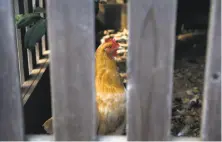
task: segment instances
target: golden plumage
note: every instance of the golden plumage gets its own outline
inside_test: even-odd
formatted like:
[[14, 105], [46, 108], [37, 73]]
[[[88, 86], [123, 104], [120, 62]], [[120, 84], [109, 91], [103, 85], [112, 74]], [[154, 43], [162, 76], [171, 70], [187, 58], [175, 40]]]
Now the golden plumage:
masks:
[[[97, 49], [95, 57], [96, 59], [95, 70], [96, 68], [95, 75], [95, 82], [97, 95], [96, 97], [97, 105], [97, 109], [99, 113], [99, 119], [98, 134], [109, 134], [113, 133], [117, 134], [121, 134], [123, 131], [125, 124], [125, 117], [126, 109], [125, 105], [126, 99], [125, 94], [125, 90], [124, 86], [121, 81], [120, 78], [119, 74], [117, 70], [117, 66], [115, 61], [107, 55], [107, 53], [104, 49], [112, 45], [112, 42], [108, 42], [103, 44]], [[114, 133], [117, 129], [119, 132]]]

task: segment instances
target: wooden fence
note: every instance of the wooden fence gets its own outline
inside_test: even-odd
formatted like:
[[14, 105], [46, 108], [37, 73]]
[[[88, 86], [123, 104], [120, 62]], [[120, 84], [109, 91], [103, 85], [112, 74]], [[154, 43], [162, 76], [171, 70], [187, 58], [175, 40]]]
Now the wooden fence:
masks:
[[[170, 133], [171, 110], [172, 96], [172, 85], [174, 54], [176, 10], [177, 4], [177, 0], [130, 0], [128, 7], [128, 16], [130, 36], [129, 40], [128, 71], [128, 75], [129, 79], [127, 87], [127, 136], [96, 136], [96, 126], [94, 76], [94, 9], [92, 0], [47, 0], [48, 32], [50, 53], [52, 97], [54, 124], [54, 135], [37, 135], [25, 136], [24, 131], [24, 122], [22, 112], [22, 106], [19, 76], [24, 76], [23, 81], [27, 79], [28, 67], [27, 54], [35, 55], [35, 53], [27, 53], [24, 48], [17, 49], [16, 37], [21, 38], [15, 28], [13, 2], [12, 0], [0, 0], [0, 14], [1, 22], [0, 29], [1, 33], [0, 40], [0, 66], [0, 140], [98, 140], [102, 141], [113, 140], [177, 140], [221, 140], [221, 42], [221, 0], [212, 0], [209, 25], [207, 59], [205, 75], [203, 116], [201, 128], [201, 138], [171, 138]], [[24, 73], [19, 73], [19, 68], [18, 63], [23, 63]], [[21, 56], [21, 49], [23, 62], [18, 60]]]
[[[47, 43], [46, 36], [43, 37], [41, 41], [37, 44], [35, 50], [27, 50], [24, 46], [24, 35], [27, 29], [28, 28], [24, 29], [25, 28], [16, 30], [17, 46], [18, 57], [19, 73], [20, 79], [21, 93], [23, 100], [23, 104], [25, 104], [29, 98], [40, 79], [47, 67], [49, 63], [48, 57], [49, 51], [47, 45]], [[31, 13], [35, 7], [45, 7], [45, 1], [43, 0], [14, 0], [14, 10], [15, 14], [20, 14]], [[41, 15], [44, 16], [46, 15]]]

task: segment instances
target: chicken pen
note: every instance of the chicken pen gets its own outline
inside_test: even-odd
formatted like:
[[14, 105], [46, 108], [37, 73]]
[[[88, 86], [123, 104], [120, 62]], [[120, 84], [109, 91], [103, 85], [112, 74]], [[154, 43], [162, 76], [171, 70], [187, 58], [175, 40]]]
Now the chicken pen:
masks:
[[[69, 0], [64, 1], [56, 0], [1, 0], [0, 5], [1, 9], [0, 16], [2, 20], [0, 28], [4, 35], [0, 37], [1, 62], [0, 79], [1, 92], [0, 101], [1, 106], [0, 115], [0, 140], [26, 140], [30, 141], [39, 140], [97, 140], [101, 141], [116, 140], [135, 140], [139, 141], [158, 140], [221, 140], [221, 45], [220, 41], [221, 35], [221, 0], [204, 0], [201, 7], [198, 3], [193, 3], [193, 9], [184, 0], [173, 0], [169, 1], [163, 0], [132, 0], [128, 1], [118, 0], [105, 0], [93, 3], [93, 0], [83, 0], [79, 1]], [[126, 88], [126, 114], [127, 124], [126, 134], [107, 136], [100, 135], [97, 137], [95, 83], [94, 78], [95, 60], [94, 51], [110, 37], [114, 39], [120, 46], [117, 51], [117, 55], [114, 59], [117, 64], [119, 75]], [[20, 29], [14, 17], [19, 14], [38, 13], [35, 17], [47, 26], [47, 32], [37, 29], [40, 34], [34, 36], [41, 39], [37, 41], [33, 40], [27, 41], [27, 37], [32, 36], [29, 32], [32, 27], [31, 23]], [[53, 135], [47, 135], [42, 124], [53, 115]], [[26, 44], [34, 44], [31, 49], [27, 49]], [[189, 12], [182, 12], [189, 7]], [[202, 17], [197, 14], [202, 13]], [[41, 27], [46, 31], [46, 27]], [[195, 9], [199, 6], [199, 10]]]

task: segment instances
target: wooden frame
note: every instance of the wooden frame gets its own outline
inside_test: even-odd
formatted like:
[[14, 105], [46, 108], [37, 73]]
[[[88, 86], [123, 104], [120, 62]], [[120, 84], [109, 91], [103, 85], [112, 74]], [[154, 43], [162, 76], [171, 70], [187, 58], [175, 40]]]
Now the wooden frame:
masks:
[[[171, 137], [170, 133], [173, 64], [175, 34], [176, 0], [167, 1], [165, 0], [131, 0], [128, 7], [129, 19], [129, 31], [130, 31], [128, 59], [128, 74], [129, 81], [127, 91], [127, 136], [96, 136], [96, 114], [95, 101], [94, 78], [94, 14], [93, 1], [87, 0], [76, 1], [70, 0], [63, 1], [59, 0], [48, 0], [47, 3], [49, 46], [51, 50], [50, 56], [51, 64], [51, 78], [52, 94], [54, 135], [30, 135], [24, 136], [24, 132], [21, 95], [20, 91], [19, 74], [18, 57], [22, 57], [20, 47], [16, 48], [15, 36], [20, 31], [16, 31], [13, 18], [13, 0], [1, 0], [0, 5], [1, 10], [0, 18], [5, 20], [0, 24], [0, 29], [5, 35], [0, 37], [1, 64], [0, 73], [0, 102], [1, 106], [0, 113], [0, 140], [26, 140], [30, 141], [37, 140], [64, 140], [62, 141], [72, 140], [81, 141], [96, 140], [100, 141], [117, 140], [125, 141], [130, 140], [144, 141], [153, 140], [170, 140], [174, 141], [187, 140], [221, 140], [221, 53], [221, 11], [221, 0], [211, 0], [211, 9], [209, 25], [207, 59], [205, 75], [203, 117], [201, 127], [201, 138]], [[48, 63], [48, 57], [42, 63], [42, 68], [45, 68]], [[41, 74], [43, 70], [39, 69], [35, 74]], [[18, 8], [14, 11], [18, 13]], [[20, 40], [17, 45], [21, 45]], [[30, 84], [36, 84], [35, 81]]]

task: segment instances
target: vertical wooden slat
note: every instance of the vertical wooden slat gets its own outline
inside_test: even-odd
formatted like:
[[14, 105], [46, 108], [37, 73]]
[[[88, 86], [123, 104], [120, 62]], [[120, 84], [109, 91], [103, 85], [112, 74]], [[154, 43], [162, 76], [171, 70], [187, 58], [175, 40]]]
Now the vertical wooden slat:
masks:
[[[29, 74], [30, 74], [33, 68], [32, 63], [32, 55], [31, 51], [27, 49], [24, 47], [25, 51], [26, 49], [27, 54], [28, 66]], [[24, 11], [25, 15], [27, 13], [29, 13], [28, 6], [28, 1], [30, 0], [21, 0], [23, 1]], [[28, 28], [28, 27], [25, 28], [25, 32], [29, 29]], [[25, 35], [25, 33], [23, 34]]]
[[[44, 45], [45, 49], [45, 50], [49, 50], [48, 43], [48, 37], [47, 32], [43, 38], [43, 39], [45, 43], [45, 47]], [[43, 9], [44, 8], [46, 8], [47, 0], [41, 0], [42, 2]], [[46, 14], [44, 14], [44, 17], [46, 17]]]
[[[23, 64], [24, 76], [24, 81], [25, 81], [29, 78], [29, 74], [28, 59], [28, 55], [27, 50], [24, 46], [24, 40], [25, 28], [23, 28], [19, 31], [21, 31], [21, 37], [22, 47], [20, 47], [22, 51], [22, 60]], [[20, 14], [24, 14], [25, 13], [24, 4], [24, 0], [19, 0], [19, 12]]]
[[[46, 33], [42, 38], [42, 45], [41, 43], [42, 47], [42, 51], [43, 53], [48, 50], [48, 44], [47, 31]], [[45, 8], [46, 8], [46, 1], [44, 0], [39, 0], [39, 6]], [[46, 17], [46, 14], [43, 14], [43, 17]]]
[[[41, 47], [42, 45], [42, 53], [43, 53], [48, 49], [47, 36], [47, 31], [46, 33], [42, 38], [41, 43], [42, 41]], [[47, 8], [45, 6], [45, 1], [43, 0], [39, 0], [39, 7]], [[42, 14], [43, 17], [46, 17], [46, 14]], [[44, 54], [43, 55], [44, 57]]]
[[[31, 70], [37, 67], [37, 63], [36, 52], [36, 46], [35, 49], [31, 51], [28, 51], [31, 53], [31, 57], [30, 55], [32, 62], [32, 66]], [[28, 0], [27, 2], [28, 6], [28, 13], [32, 13], [33, 11], [33, 1], [32, 0]]]
[[127, 134], [128, 140], [146, 141], [150, 140], [169, 140], [170, 132], [171, 108], [173, 67], [174, 55], [176, 10], [177, 0], [172, 0], [168, 1], [164, 0], [131, 0], [129, 3], [128, 14], [129, 12], [129, 28], [130, 34], [129, 38], [128, 71], [129, 78], [127, 87], [128, 93], [128, 101], [127, 105], [128, 109], [127, 113], [128, 127]]
[[[42, 59], [44, 57], [43, 54], [42, 41], [43, 40], [40, 40], [37, 45], [37, 51], [36, 51], [38, 55], [37, 56], [38, 59], [36, 60]], [[33, 0], [35, 1], [35, 5], [36, 7], [40, 7], [39, 0]], [[44, 14], [40, 14], [41, 16]]]
[[[16, 29], [16, 33], [17, 45], [18, 57], [19, 61], [18, 59], [19, 68], [20, 84], [22, 85], [24, 83], [25, 79], [24, 74], [23, 61], [22, 46], [21, 35], [21, 31], [20, 29]], [[18, 0], [14, 0], [14, 11], [16, 15], [19, 14], [20, 14], [19, 11], [19, 2]]]
[[0, 31], [5, 35], [0, 37], [0, 58], [1, 56], [0, 63], [1, 67], [0, 68], [0, 140], [3, 141], [9, 140], [12, 141], [18, 140], [22, 141], [24, 139], [23, 132], [23, 122], [22, 107], [20, 89], [19, 81], [18, 64], [17, 60], [18, 60], [17, 56], [18, 56], [16, 48], [14, 16], [13, 11], [13, 0], [0, 0], [0, 20], [1, 18]]
[[[27, 51], [27, 55], [28, 63], [29, 74], [31, 74], [32, 71], [35, 66], [33, 65], [35, 65], [35, 61], [33, 60], [32, 51], [28, 49], [24, 49]], [[23, 0], [24, 12], [25, 13], [29, 13], [33, 10], [30, 10], [30, 1], [33, 1], [31, 0]], [[27, 31], [29, 27], [26, 27], [26, 31]]]
[[[36, 66], [39, 61], [40, 59], [40, 54], [41, 54], [40, 50], [41, 40], [40, 41], [36, 43], [35, 50], [35, 54]], [[39, 4], [38, 5], [39, 0], [32, 0], [32, 9], [34, 10]], [[40, 43], [40, 44], [39, 45], [39, 43]]]
[[211, 9], [209, 25], [208, 44], [206, 66], [205, 72], [204, 93], [203, 115], [202, 120], [201, 136], [203, 140], [210, 141], [221, 141], [221, 0], [211, 0]]
[[51, 82], [53, 111], [54, 123], [53, 122], [54, 128], [55, 140], [70, 140], [74, 141], [85, 140], [85, 141], [94, 139], [96, 131], [95, 123], [96, 121], [95, 116], [96, 112], [95, 109], [94, 76], [94, 12], [93, 1], [89, 0], [73, 1], [75, 0], [67, 0], [63, 1], [59, 0], [47, 0], [47, 12], [49, 41], [51, 68]]
[[27, 50], [24, 46], [25, 44], [24, 45], [24, 40], [25, 32], [26, 32], [25, 28], [22, 28], [21, 31], [21, 35], [22, 47], [23, 61], [24, 75], [25, 80], [26, 82], [29, 78], [29, 58], [28, 60], [29, 54]]

